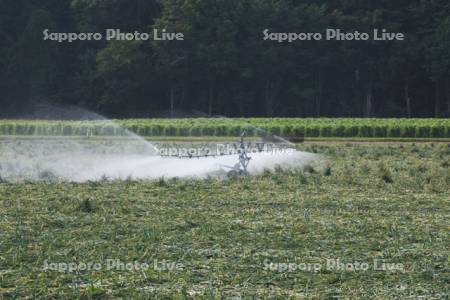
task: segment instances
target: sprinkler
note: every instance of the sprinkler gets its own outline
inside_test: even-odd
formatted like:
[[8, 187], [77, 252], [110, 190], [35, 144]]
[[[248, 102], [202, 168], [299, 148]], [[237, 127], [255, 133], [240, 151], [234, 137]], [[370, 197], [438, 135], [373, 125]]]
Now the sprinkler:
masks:
[[[252, 158], [249, 156], [245, 142], [245, 138], [247, 134], [246, 128], [241, 134], [239, 144], [233, 146], [236, 150], [238, 157], [238, 162], [233, 166], [223, 165], [219, 165], [222, 167], [228, 169], [227, 175], [231, 177], [238, 176], [245, 176], [249, 175], [248, 166]], [[187, 159], [211, 157], [236, 155], [236, 153], [227, 153], [219, 152], [221, 153], [211, 154], [208, 150], [206, 154], [203, 148], [199, 152], [203, 154], [198, 155], [194, 155], [190, 153], [186, 154], [178, 154], [174, 155], [166, 154], [160, 154], [161, 157], [175, 157], [181, 159]], [[259, 152], [263, 152], [261, 145], [258, 146]]]
[[241, 176], [245, 176], [249, 175], [247, 169], [250, 162], [251, 158], [248, 154], [245, 146], [245, 142], [244, 140], [247, 133], [245, 129], [240, 136], [240, 141], [238, 149], [238, 163], [237, 163], [232, 167], [224, 165], [221, 165], [221, 166], [231, 170], [226, 174], [230, 177]]

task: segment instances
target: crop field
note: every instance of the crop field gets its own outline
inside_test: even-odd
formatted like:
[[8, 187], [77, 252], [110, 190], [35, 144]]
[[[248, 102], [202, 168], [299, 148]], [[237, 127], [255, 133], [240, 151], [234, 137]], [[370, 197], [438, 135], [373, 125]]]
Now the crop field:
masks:
[[[321, 162], [296, 169], [268, 171], [256, 176], [226, 179], [208, 179], [106, 180], [78, 183], [50, 178], [46, 180], [12, 182], [0, 178], [0, 298], [91, 299], [266, 299], [448, 299], [450, 291], [450, 238], [450, 143], [423, 143], [361, 143], [300, 144], [297, 149], [322, 155]], [[424, 121], [414, 128], [414, 136], [423, 128], [428, 128], [425, 132], [448, 137], [448, 121]], [[1, 121], [2, 134], [38, 134], [39, 121], [33, 131], [27, 126]], [[166, 124], [161, 121], [124, 121], [127, 127], [140, 126], [149, 130]], [[54, 129], [78, 132], [74, 123], [55, 123]], [[397, 126], [401, 132], [406, 132], [408, 121], [400, 121]], [[284, 133], [289, 125], [274, 121]], [[47, 133], [60, 134], [52, 129]], [[330, 124], [331, 129], [341, 128]]]
[[[250, 136], [260, 136], [264, 131], [281, 136], [290, 137], [329, 138], [327, 137], [388, 138], [450, 138], [450, 119], [340, 119], [324, 118], [320, 119], [276, 118], [233, 119], [219, 118], [199, 118], [197, 119], [137, 119], [110, 121], [22, 121], [0, 120], [0, 135], [53, 136], [85, 136], [89, 135], [104, 136], [121, 136], [125, 134], [125, 128], [141, 136], [154, 137], [164, 136], [173, 137], [222, 137], [239, 136], [243, 129], [247, 129]], [[263, 131], [256, 129], [260, 127]]]

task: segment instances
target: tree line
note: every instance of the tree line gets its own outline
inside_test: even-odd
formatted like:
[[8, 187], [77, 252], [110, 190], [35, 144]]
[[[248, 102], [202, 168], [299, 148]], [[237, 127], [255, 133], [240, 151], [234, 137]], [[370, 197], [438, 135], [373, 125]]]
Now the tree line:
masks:
[[[315, 0], [32, 0], [1, 0], [0, 5], [0, 117], [15, 117], [23, 115], [27, 108], [42, 102], [53, 104], [79, 106], [114, 117], [186, 116], [185, 112], [195, 115], [255, 116], [324, 117], [450, 117], [450, 3], [445, 0], [420, 1], [352, 0], [321, 1]], [[404, 33], [405, 41], [307, 41], [279, 42], [264, 39], [264, 29], [274, 32], [323, 32], [328, 28], [337, 28], [344, 32], [371, 32], [375, 29]], [[50, 32], [103, 32], [112, 28], [127, 32], [136, 31], [150, 33], [155, 29], [184, 33], [184, 41], [120, 41], [114, 40], [60, 42], [43, 40], [43, 31], [48, 28]]]

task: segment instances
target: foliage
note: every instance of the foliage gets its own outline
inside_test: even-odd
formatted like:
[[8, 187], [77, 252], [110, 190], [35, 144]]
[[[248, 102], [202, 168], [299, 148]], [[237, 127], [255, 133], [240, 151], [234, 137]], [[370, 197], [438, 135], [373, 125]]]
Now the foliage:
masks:
[[[127, 134], [124, 128], [139, 135], [149, 137], [154, 136], [181, 137], [198, 136], [235, 137], [240, 135], [243, 129], [247, 129], [248, 136], [262, 136], [270, 133], [285, 137], [307, 137], [380, 138], [450, 138], [450, 119], [346, 119], [320, 118], [316, 119], [308, 118], [303, 119], [297, 118], [251, 118], [247, 119], [199, 118], [197, 119], [134, 119], [111, 121], [50, 121], [0, 120], [0, 135], [52, 136], [122, 136]], [[259, 127], [263, 130], [254, 130]]]
[[[91, 0], [0, 1], [0, 37], [3, 43], [0, 49], [0, 87], [2, 91], [0, 116], [29, 117], [31, 108], [42, 100], [52, 103], [78, 105], [118, 118], [184, 116], [179, 112], [204, 112], [208, 115], [224, 115], [234, 117], [270, 116], [315, 117], [446, 117], [450, 116], [450, 67], [449, 52], [450, 4], [447, 0], [424, 1], [394, 1], [224, 0], [117, 0], [111, 1]], [[291, 43], [265, 42], [263, 31], [286, 32], [324, 33], [327, 28], [339, 28], [344, 32], [371, 32], [376, 28], [405, 33], [406, 41], [298, 41]], [[42, 31], [47, 28], [52, 32], [98, 32], [104, 34], [105, 29], [119, 29], [123, 32], [138, 31], [153, 34], [153, 29], [184, 33], [185, 41], [77, 41], [70, 44], [44, 41]]]

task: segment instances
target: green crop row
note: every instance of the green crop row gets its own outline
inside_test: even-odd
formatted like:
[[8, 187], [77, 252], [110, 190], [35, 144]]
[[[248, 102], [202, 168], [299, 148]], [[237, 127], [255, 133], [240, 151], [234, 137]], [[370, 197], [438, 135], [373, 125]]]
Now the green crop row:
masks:
[[289, 118], [263, 118], [243, 119], [201, 118], [199, 119], [137, 119], [102, 121], [41, 121], [19, 120], [0, 120], [0, 135], [37, 136], [125, 136], [131, 133], [147, 137], [154, 136], [172, 136], [177, 137], [188, 136], [215, 136], [220, 137], [239, 136], [245, 128], [249, 136], [262, 136], [270, 134], [287, 137], [357, 137], [368, 138], [372, 137], [385, 138], [450, 138], [450, 119], [339, 119], [325, 118], [311, 119]]

